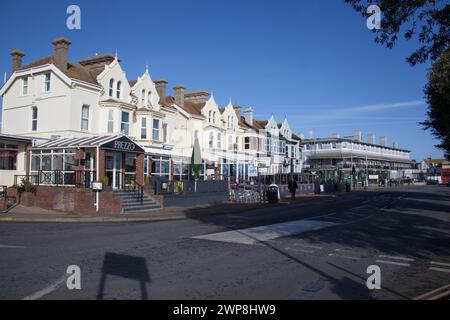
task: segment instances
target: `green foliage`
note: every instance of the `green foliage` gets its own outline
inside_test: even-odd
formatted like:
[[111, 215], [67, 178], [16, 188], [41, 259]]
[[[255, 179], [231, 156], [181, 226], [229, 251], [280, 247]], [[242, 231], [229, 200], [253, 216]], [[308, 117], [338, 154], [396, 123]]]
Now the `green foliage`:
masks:
[[102, 179], [103, 184], [105, 187], [110, 185], [109, 179], [108, 176], [104, 176], [103, 181]]
[[28, 181], [24, 179], [23, 179], [17, 187], [18, 193], [20, 195], [24, 193], [25, 192], [30, 192], [34, 194], [34, 196], [37, 192], [37, 187]]
[[428, 119], [420, 124], [424, 126], [424, 130], [431, 130], [432, 134], [442, 142], [435, 147], [443, 149], [445, 151], [447, 159], [450, 159], [450, 50], [443, 54], [441, 58], [434, 64], [428, 75], [428, 79], [429, 81], [425, 89], [425, 93], [429, 107], [427, 113]]
[[148, 186], [150, 185], [151, 181], [150, 176], [146, 176], [145, 181], [145, 185]]
[[436, 61], [443, 53], [449, 49], [450, 41], [450, 5], [447, 1], [441, 0], [435, 0], [431, 1], [423, 0], [403, 0], [399, 1], [389, 0], [344, 0], [365, 18], [371, 16], [365, 12], [370, 5], [377, 5], [381, 10], [382, 15], [381, 30], [373, 30], [377, 35], [374, 41], [389, 48], [393, 48], [398, 39], [399, 34], [403, 32], [403, 36], [406, 40], [410, 40], [416, 37], [421, 46], [407, 58], [407, 62], [413, 66], [419, 63], [423, 63], [429, 60]]

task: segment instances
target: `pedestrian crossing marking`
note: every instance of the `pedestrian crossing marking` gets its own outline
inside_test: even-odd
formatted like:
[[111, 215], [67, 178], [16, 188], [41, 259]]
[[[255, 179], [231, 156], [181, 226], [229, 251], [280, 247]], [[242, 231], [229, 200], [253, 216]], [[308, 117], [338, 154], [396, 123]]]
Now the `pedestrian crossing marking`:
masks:
[[244, 229], [223, 232], [199, 236], [193, 237], [195, 239], [208, 240], [213, 241], [233, 243], [252, 245], [256, 243], [293, 235], [297, 235], [302, 233], [321, 229], [337, 225], [339, 223], [315, 220], [301, 220], [291, 221], [287, 222]]

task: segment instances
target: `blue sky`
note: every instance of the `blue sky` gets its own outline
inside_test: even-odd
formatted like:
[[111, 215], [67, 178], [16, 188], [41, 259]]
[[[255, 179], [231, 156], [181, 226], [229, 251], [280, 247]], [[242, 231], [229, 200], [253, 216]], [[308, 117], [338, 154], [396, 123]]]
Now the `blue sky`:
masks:
[[[366, 21], [342, 1], [229, 0], [139, 1], [79, 1], [43, 0], [39, 1], [2, 1], [0, 13], [0, 73], [11, 71], [10, 51], [18, 47], [26, 53], [25, 63], [52, 53], [51, 40], [63, 35], [72, 40], [70, 59], [76, 61], [96, 53], [118, 52], [130, 80], [143, 73], [148, 62], [152, 79], [166, 78], [170, 88], [181, 83], [192, 89], [206, 89], [212, 91], [219, 105], [226, 105], [231, 96], [233, 103], [254, 107], [256, 118], [267, 119], [273, 113], [280, 123], [287, 115], [295, 132], [305, 134], [312, 128], [315, 136], [328, 136], [336, 131], [346, 137], [359, 128], [366, 138], [368, 132], [387, 136], [389, 144], [396, 142], [398, 146], [412, 150], [412, 158], [442, 157], [442, 152], [432, 147], [437, 143], [428, 132], [422, 130], [416, 123], [425, 119], [426, 107], [423, 90], [429, 65], [410, 67], [404, 60], [416, 47], [418, 43], [401, 40], [392, 51], [374, 43], [374, 35], [366, 26]], [[66, 9], [72, 3], [81, 7], [82, 29], [73, 31], [66, 28]]]

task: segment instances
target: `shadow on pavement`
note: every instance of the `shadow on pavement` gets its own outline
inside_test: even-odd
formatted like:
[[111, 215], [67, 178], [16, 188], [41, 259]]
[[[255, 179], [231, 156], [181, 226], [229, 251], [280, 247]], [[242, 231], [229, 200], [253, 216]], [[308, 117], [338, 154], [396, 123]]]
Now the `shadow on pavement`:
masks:
[[103, 261], [102, 272], [97, 295], [97, 300], [103, 300], [107, 276], [109, 275], [121, 277], [139, 282], [141, 293], [141, 300], [147, 300], [148, 298], [146, 285], [151, 281], [147, 265], [146, 258], [112, 253], [106, 253]]

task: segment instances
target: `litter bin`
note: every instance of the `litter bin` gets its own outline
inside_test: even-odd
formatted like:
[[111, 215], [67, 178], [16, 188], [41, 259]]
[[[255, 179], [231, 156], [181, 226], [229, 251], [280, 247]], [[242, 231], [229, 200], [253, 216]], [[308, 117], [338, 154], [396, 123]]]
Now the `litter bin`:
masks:
[[347, 179], [345, 184], [346, 186], [346, 192], [351, 192], [351, 179]]
[[269, 203], [278, 203], [279, 199], [279, 191], [278, 186], [274, 185], [272, 185], [268, 187], [267, 192], [267, 199]]

